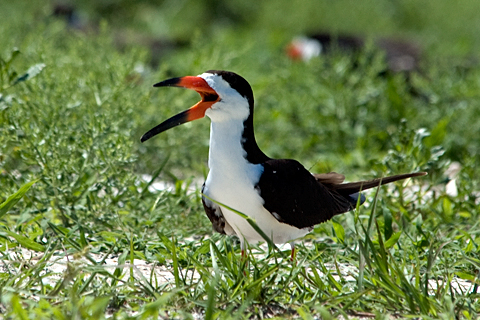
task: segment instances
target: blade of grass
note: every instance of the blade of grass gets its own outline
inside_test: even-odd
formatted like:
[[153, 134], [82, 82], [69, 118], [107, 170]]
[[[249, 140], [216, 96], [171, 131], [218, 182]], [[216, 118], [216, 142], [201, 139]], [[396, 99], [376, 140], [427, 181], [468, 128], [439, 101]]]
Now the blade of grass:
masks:
[[158, 168], [154, 173], [149, 181], [140, 193], [140, 198], [143, 198], [149, 187], [153, 184], [155, 180], [160, 174], [163, 170], [168, 162], [168, 161], [170, 157], [170, 153], [168, 153]]
[[[375, 215], [375, 211], [379, 192], [380, 188], [377, 186], [376, 191], [374, 198], [374, 202], [369, 219], [367, 229], [364, 228], [363, 224], [360, 224], [361, 228], [362, 228], [365, 235], [365, 239], [363, 243], [359, 241], [359, 254], [360, 258], [359, 271], [358, 282], [357, 286], [359, 291], [363, 291], [363, 283], [365, 267], [365, 263], [369, 263], [368, 254], [368, 246], [367, 239], [370, 240], [370, 234], [373, 221]], [[357, 200], [357, 213], [358, 211], [359, 202]], [[382, 182], [380, 180], [379, 184]]]
[[176, 287], [179, 288], [181, 284], [180, 283], [180, 279], [179, 272], [180, 274], [179, 268], [177, 252], [176, 247], [176, 241], [174, 237], [175, 236], [172, 236], [171, 245], [172, 254], [173, 266], [174, 275], [175, 283]]
[[24, 236], [11, 231], [3, 227], [0, 227], [0, 233], [5, 233], [9, 236], [14, 238], [22, 247], [32, 250], [40, 252], [44, 252], [46, 248], [42, 245]]
[[210, 280], [209, 287], [207, 290], [207, 306], [205, 312], [205, 319], [208, 320], [214, 319], [213, 318], [215, 306], [216, 287], [219, 280], [219, 271], [220, 273], [217, 263], [214, 247], [211, 242], [210, 245], [210, 252], [212, 261], [212, 265], [214, 272], [214, 277]]
[[389, 273], [388, 266], [388, 260], [386, 251], [382, 237], [382, 234], [377, 220], [375, 218], [375, 224], [377, 232], [378, 243], [379, 251], [380, 255], [379, 264], [382, 269], [382, 271], [386, 273], [387, 274]]
[[21, 186], [19, 190], [6, 199], [3, 203], [0, 204], [0, 218], [1, 218], [22, 198], [25, 194], [38, 180], [33, 180]]

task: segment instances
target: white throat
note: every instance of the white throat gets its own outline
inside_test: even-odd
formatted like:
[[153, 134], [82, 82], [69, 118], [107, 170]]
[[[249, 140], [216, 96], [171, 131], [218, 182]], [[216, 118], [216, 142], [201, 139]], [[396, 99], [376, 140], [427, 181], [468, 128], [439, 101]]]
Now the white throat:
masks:
[[233, 120], [229, 120], [231, 121], [211, 122], [209, 158], [208, 162], [210, 170], [220, 170], [227, 176], [238, 175], [239, 172], [244, 172], [249, 163], [245, 160], [246, 153], [243, 148], [242, 143], [243, 123]]

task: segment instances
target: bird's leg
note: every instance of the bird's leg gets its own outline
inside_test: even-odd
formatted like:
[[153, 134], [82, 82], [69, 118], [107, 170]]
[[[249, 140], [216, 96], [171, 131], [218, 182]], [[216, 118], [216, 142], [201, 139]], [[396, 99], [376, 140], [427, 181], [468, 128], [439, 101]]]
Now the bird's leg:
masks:
[[243, 241], [241, 241], [241, 256], [240, 265], [242, 270], [243, 268], [243, 273], [245, 277], [246, 275], [246, 269], [248, 265], [248, 260], [246, 248], [245, 244], [245, 240]]
[[295, 245], [294, 243], [290, 243], [291, 249], [291, 258], [290, 258], [292, 262], [295, 261], [296, 256]]
[[247, 257], [246, 254], [245, 241], [243, 238], [243, 242], [241, 239], [240, 244], [241, 250], [241, 254], [242, 262], [244, 259], [245, 261]]

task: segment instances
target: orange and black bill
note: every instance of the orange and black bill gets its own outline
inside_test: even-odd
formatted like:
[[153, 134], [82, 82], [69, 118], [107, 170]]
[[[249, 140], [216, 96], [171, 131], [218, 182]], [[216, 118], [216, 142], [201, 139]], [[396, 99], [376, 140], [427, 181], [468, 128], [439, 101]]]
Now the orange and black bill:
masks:
[[154, 87], [161, 87], [168, 86], [188, 88], [198, 92], [202, 98], [200, 102], [199, 102], [189, 109], [182, 112], [166, 120], [150, 130], [141, 137], [141, 143], [164, 131], [187, 122], [202, 118], [205, 116], [206, 110], [212, 106], [215, 102], [219, 101], [219, 97], [215, 90], [209, 86], [207, 82], [202, 77], [186, 76], [187, 77], [174, 78], [160, 82], [154, 85]]

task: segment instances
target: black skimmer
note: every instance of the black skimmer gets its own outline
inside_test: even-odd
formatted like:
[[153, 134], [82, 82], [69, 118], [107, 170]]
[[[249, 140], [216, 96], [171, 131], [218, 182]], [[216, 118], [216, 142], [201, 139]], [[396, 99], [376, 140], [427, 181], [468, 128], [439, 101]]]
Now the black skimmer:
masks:
[[169, 79], [153, 85], [157, 87], [171, 86], [192, 89], [200, 94], [202, 100], [189, 109], [174, 116], [155, 127], [142, 136], [141, 141], [143, 142], [164, 131], [184, 123], [207, 116], [211, 119], [210, 146], [208, 163], [210, 171], [202, 189], [202, 201], [207, 215], [216, 231], [228, 235], [237, 235], [241, 241], [242, 254], [244, 254], [245, 242], [252, 243], [264, 240], [260, 234], [240, 215], [216, 203], [217, 202], [245, 214], [254, 219], [259, 228], [275, 243], [290, 243], [294, 254], [292, 241], [305, 235], [312, 230], [314, 225], [324, 222], [339, 214], [354, 210], [358, 201], [362, 203], [366, 200], [358, 192], [380, 185], [407, 178], [425, 175], [425, 172], [409, 173], [366, 181], [343, 183], [345, 177], [339, 173], [312, 174], [297, 161], [288, 159], [271, 159], [261, 151], [256, 142], [253, 127], [254, 98], [250, 85], [244, 78], [232, 72], [211, 70], [200, 75]]
[[[288, 55], [293, 59], [300, 59], [306, 61], [321, 54], [328, 53], [334, 49], [337, 49], [344, 52], [355, 52], [360, 50], [365, 47], [366, 40], [363, 37], [351, 35], [333, 35], [329, 33], [318, 33], [308, 36], [296, 37], [290, 43], [286, 49]], [[409, 71], [418, 70], [419, 60], [421, 53], [420, 48], [415, 43], [404, 40], [391, 38], [381, 38], [374, 41], [375, 46], [384, 51], [387, 64], [389, 70], [395, 72]]]

